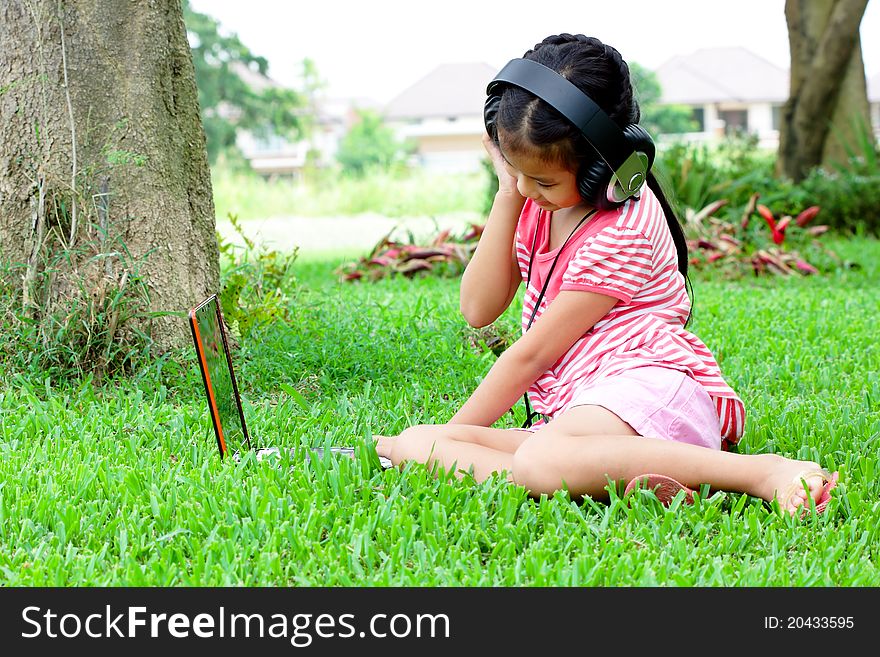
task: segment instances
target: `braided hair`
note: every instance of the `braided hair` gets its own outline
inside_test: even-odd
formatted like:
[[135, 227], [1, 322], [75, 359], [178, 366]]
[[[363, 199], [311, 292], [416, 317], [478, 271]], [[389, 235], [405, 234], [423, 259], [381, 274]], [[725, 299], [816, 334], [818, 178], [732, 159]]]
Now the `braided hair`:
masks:
[[[618, 51], [594, 37], [564, 33], [547, 37], [524, 54], [523, 58], [535, 61], [557, 72], [593, 100], [620, 127], [640, 122], [640, 108], [634, 96], [629, 67]], [[499, 102], [496, 119], [498, 141], [506, 151], [526, 153], [550, 163], [558, 163], [575, 172], [597, 160], [600, 155], [579, 130], [550, 105], [524, 89], [512, 85], [505, 88]], [[647, 184], [660, 202], [676, 248], [679, 272], [685, 277], [688, 288], [688, 251], [685, 235], [677, 217], [653, 173], [648, 172]]]

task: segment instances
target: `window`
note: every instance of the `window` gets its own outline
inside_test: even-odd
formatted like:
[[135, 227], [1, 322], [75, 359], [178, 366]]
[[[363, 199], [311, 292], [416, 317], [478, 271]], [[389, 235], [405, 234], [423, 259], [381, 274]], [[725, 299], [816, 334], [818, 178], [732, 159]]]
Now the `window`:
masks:
[[696, 107], [692, 109], [692, 117], [693, 121], [697, 123], [697, 132], [705, 132], [705, 116], [704, 108], [700, 107]]
[[719, 118], [725, 122], [725, 134], [733, 134], [747, 131], [748, 126], [747, 111], [743, 109], [741, 110], [723, 110], [719, 111]]

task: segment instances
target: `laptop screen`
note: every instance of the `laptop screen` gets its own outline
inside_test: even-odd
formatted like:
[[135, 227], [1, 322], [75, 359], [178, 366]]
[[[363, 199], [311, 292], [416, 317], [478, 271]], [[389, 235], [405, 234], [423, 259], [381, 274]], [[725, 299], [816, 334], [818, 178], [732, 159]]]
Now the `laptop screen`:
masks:
[[217, 296], [213, 295], [190, 311], [190, 322], [209, 407], [220, 452], [224, 457], [229, 450], [233, 453], [250, 448], [250, 444], [228, 347]]

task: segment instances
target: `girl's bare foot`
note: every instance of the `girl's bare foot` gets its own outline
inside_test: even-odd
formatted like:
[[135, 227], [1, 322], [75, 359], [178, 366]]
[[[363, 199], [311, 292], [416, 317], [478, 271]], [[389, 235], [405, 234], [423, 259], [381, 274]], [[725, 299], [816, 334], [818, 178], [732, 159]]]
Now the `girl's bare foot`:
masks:
[[783, 510], [793, 515], [809, 509], [811, 498], [814, 505], [818, 504], [823, 496], [826, 486], [834, 476], [817, 463], [809, 461], [800, 461], [772, 455], [772, 462], [760, 496], [769, 502], [775, 498]]

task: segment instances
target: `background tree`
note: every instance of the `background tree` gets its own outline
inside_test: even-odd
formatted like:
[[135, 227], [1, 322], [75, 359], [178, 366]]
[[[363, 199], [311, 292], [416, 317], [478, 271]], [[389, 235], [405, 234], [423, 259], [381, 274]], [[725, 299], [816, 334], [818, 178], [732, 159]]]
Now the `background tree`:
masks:
[[660, 134], [677, 134], [696, 131], [699, 125], [694, 121], [692, 111], [687, 107], [679, 105], [661, 105], [662, 88], [655, 73], [634, 62], [629, 65], [633, 86], [640, 106], [641, 116], [640, 125], [646, 129], [650, 135], [656, 139]]
[[397, 139], [392, 129], [385, 125], [381, 116], [373, 110], [357, 110], [358, 119], [340, 141], [336, 156], [344, 171], [356, 175], [362, 174], [371, 167], [388, 167], [403, 160], [410, 147]]
[[225, 35], [220, 33], [218, 22], [210, 16], [193, 11], [187, 0], [183, 0], [184, 19], [188, 30], [204, 128], [207, 138], [209, 161], [214, 162], [220, 153], [235, 146], [237, 129], [244, 129], [261, 138], [271, 134], [295, 140], [303, 137], [309, 123], [303, 120], [302, 109], [308, 103], [308, 98], [321, 87], [313, 61], [303, 61], [303, 93], [277, 85], [268, 78], [268, 63], [265, 58], [254, 55], [235, 34]]
[[119, 0], [7, 0], [0, 7], [0, 258], [6, 268], [5, 285], [21, 290], [17, 317], [42, 330], [47, 350], [61, 342], [73, 350], [81, 346], [82, 365], [103, 369], [114, 356], [125, 362], [130, 352], [116, 346], [128, 336], [138, 335], [159, 352], [186, 340], [188, 328], [184, 317], [155, 314], [182, 311], [218, 288], [218, 251], [209, 167], [199, 112], [193, 65], [179, 0], [158, 0], [148, 3]]
[[781, 114], [778, 172], [796, 181], [802, 180], [817, 165], [831, 166], [848, 162], [847, 149], [855, 148], [862, 136], [860, 132], [867, 128], [870, 136], [870, 123], [864, 67], [860, 43], [859, 28], [868, 0], [786, 0], [785, 9], [791, 56], [790, 94]]

